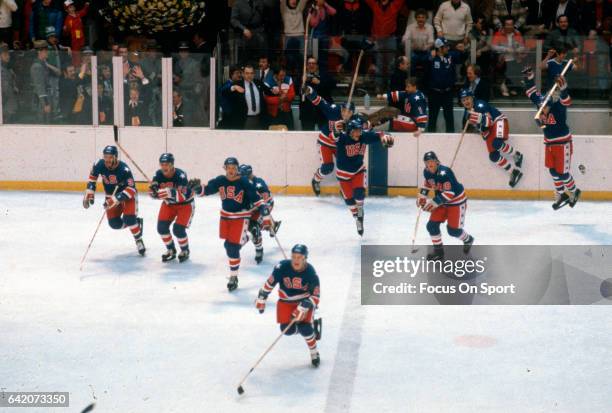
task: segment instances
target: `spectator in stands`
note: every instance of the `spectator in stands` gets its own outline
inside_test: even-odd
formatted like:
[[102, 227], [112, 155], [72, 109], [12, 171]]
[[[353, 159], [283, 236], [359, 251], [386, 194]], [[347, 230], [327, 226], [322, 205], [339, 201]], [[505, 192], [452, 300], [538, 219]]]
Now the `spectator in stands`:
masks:
[[280, 0], [280, 11], [283, 23], [284, 45], [285, 56], [287, 60], [288, 69], [295, 71], [300, 65], [302, 59], [301, 52], [304, 48], [304, 25], [303, 12], [308, 0]]
[[293, 118], [292, 114], [291, 103], [295, 96], [294, 84], [292, 78], [286, 74], [286, 70], [282, 67], [278, 67], [274, 72], [271, 83], [266, 84], [269, 94], [265, 95], [265, 99], [267, 106], [267, 110], [269, 117], [269, 125], [285, 125], [289, 130], [293, 130]]
[[397, 41], [394, 34], [397, 30], [397, 20], [400, 10], [404, 4], [404, 0], [365, 0], [372, 11], [373, 15], [373, 20], [371, 28], [371, 35], [375, 42], [377, 79], [376, 83], [381, 93], [387, 87], [385, 79], [387, 79], [391, 71], [391, 63], [394, 59], [397, 48]]
[[403, 90], [403, 87], [405, 87], [405, 82], [408, 78], [409, 64], [408, 58], [405, 56], [399, 56], [395, 62], [395, 67], [389, 81], [388, 90]]
[[231, 13], [231, 25], [238, 35], [240, 40], [239, 53], [244, 60], [248, 61], [259, 55], [266, 50], [263, 21], [264, 5], [264, 0], [236, 0], [233, 5]]
[[257, 130], [262, 129], [264, 124], [263, 119], [265, 112], [264, 87], [262, 82], [255, 77], [255, 71], [253, 65], [246, 65], [243, 70], [243, 79], [244, 97], [245, 103], [244, 108], [246, 111], [245, 116], [246, 120], [244, 125], [244, 129], [251, 130]]
[[569, 26], [569, 18], [565, 15], [561, 15], [557, 17], [557, 28], [549, 32], [544, 43], [544, 51], [548, 52], [552, 49], [556, 50], [562, 48], [567, 48], [574, 54], [578, 54], [580, 41], [577, 31]]
[[125, 110], [125, 120], [126, 126], [151, 126], [148, 115], [148, 109], [141, 98], [139, 87], [131, 87], [129, 90], [129, 100], [126, 105]]
[[52, 101], [50, 95], [50, 84], [49, 80], [50, 74], [50, 66], [47, 62], [48, 52], [48, 43], [44, 40], [34, 40], [33, 45], [37, 52], [36, 58], [33, 63], [30, 69], [30, 78], [32, 83], [35, 100], [35, 107], [36, 121], [40, 124], [50, 124], [52, 109]]
[[552, 6], [550, 1], [542, 0], [527, 0], [526, 5], [528, 11], [526, 21], [526, 35], [531, 36], [536, 36], [540, 37], [548, 32], [554, 20]]
[[245, 90], [242, 85], [242, 73], [240, 68], [236, 66], [231, 66], [229, 73], [231, 78], [221, 86], [220, 93], [220, 104], [222, 111], [222, 120], [221, 127], [225, 129], [243, 129], [244, 125], [246, 121], [245, 117], [246, 113], [246, 101], [244, 97]]
[[487, 26], [493, 22], [493, 15], [495, 7], [495, 0], [473, 0], [470, 4], [471, 12], [472, 10], [472, 15], [474, 19], [478, 16], [482, 16], [484, 19]]
[[469, 64], [466, 68], [466, 80], [463, 88], [470, 90], [474, 94], [474, 98], [477, 99], [483, 100], [488, 102], [490, 99], [490, 87], [489, 82], [485, 79], [481, 78], [481, 68], [477, 65]]
[[[319, 64], [323, 71], [328, 71], [328, 65], [329, 39], [331, 21], [330, 17], [336, 15], [336, 9], [331, 6], [324, 0], [315, 0], [315, 5], [309, 10], [310, 16], [309, 24], [312, 29], [310, 38], [318, 40]], [[312, 46], [308, 48], [312, 51]]]
[[258, 68], [256, 76], [262, 83], [265, 82], [268, 76], [272, 77], [269, 60], [267, 56], [261, 56], [258, 60]]
[[601, 35], [606, 28], [606, 19], [612, 19], [612, 2], [604, 0], [585, 0], [581, 7], [580, 13], [581, 19], [581, 29], [583, 34], [590, 35], [593, 31]]
[[372, 23], [372, 14], [368, 6], [364, 4], [363, 0], [343, 0], [338, 9], [337, 18], [339, 25], [339, 30], [342, 37], [340, 45], [340, 49], [334, 51], [341, 57], [341, 64], [337, 71], [352, 72], [351, 63], [356, 62], [357, 56], [360, 50], [363, 38], [364, 27], [367, 34]]
[[197, 30], [192, 37], [192, 41], [195, 47], [193, 50], [194, 53], [211, 55], [215, 47], [214, 41], [209, 41], [206, 34], [203, 30]]
[[180, 42], [179, 47], [178, 59], [174, 60], [173, 70], [173, 74], [175, 89], [180, 89], [181, 93], [189, 103], [191, 105], [202, 100], [202, 82], [201, 63], [193, 59], [189, 51], [189, 46], [187, 42]]
[[12, 17], [13, 13], [17, 11], [18, 7], [14, 0], [4, 0], [0, 2], [0, 43], [4, 43], [8, 45], [12, 45], [13, 35], [13, 21]]
[[435, 49], [430, 60], [429, 75], [429, 92], [428, 96], [429, 102], [429, 119], [428, 132], [436, 132], [438, 115], [441, 107], [443, 110], [447, 133], [454, 133], [453, 95], [454, 96], [453, 88], [456, 80], [456, 71], [455, 64], [452, 58], [449, 54], [449, 49], [448, 42], [443, 38], [438, 38], [434, 43]]
[[[426, 66], [429, 60], [434, 41], [434, 30], [432, 25], [426, 21], [428, 16], [426, 9], [420, 9], [415, 12], [415, 22], [407, 25], [402, 41], [410, 43], [411, 57], [411, 74], [415, 76], [418, 68]], [[401, 82], [401, 87], [391, 89], [393, 90], [401, 90], [405, 82]]]
[[514, 18], [510, 16], [503, 18], [503, 28], [495, 33], [492, 42], [492, 48], [498, 54], [496, 68], [497, 74], [501, 80], [500, 89], [501, 94], [506, 97], [511, 95], [516, 97], [517, 91], [513, 89], [508, 89], [513, 77], [518, 77], [522, 68], [520, 65], [522, 61], [522, 55], [525, 49], [525, 43], [519, 31], [515, 29]]
[[52, 6], [52, 0], [41, 0], [34, 3], [32, 7], [32, 12], [30, 16], [29, 31], [29, 36], [31, 41], [38, 39], [46, 39], [46, 28], [50, 26], [54, 27], [56, 33], [61, 33], [63, 28], [63, 12]]
[[473, 42], [476, 44], [476, 62], [480, 67], [483, 73], [490, 74], [491, 62], [491, 49], [488, 28], [484, 17], [479, 15], [475, 17], [475, 18], [473, 27], [469, 35], [470, 39], [470, 43]]
[[183, 97], [181, 90], [174, 90], [172, 95], [173, 109], [172, 113], [173, 119], [173, 127], [191, 126], [193, 122], [191, 118], [191, 113], [186, 106]]
[[[317, 95], [322, 97], [328, 102], [333, 102], [332, 96], [332, 92], [336, 85], [335, 80], [327, 73], [320, 73], [317, 60], [313, 56], [309, 56], [307, 60], [307, 75], [305, 85], [311, 87], [316, 91]], [[319, 109], [313, 105], [309, 99], [301, 99], [300, 104], [300, 118], [303, 130], [315, 130], [315, 125], [319, 128], [322, 124], [327, 123], [327, 119], [323, 115]]]
[[112, 72], [110, 66], [106, 65], [101, 65], [99, 68], [101, 75], [98, 82], [99, 110], [99, 120], [100, 124], [113, 124], [113, 87]]
[[8, 46], [5, 43], [0, 46], [0, 68], [1, 88], [2, 94], [0, 98], [2, 99], [3, 119], [4, 123], [12, 123], [16, 120], [16, 116], [18, 112], [18, 96], [19, 90], [16, 81], [16, 75], [10, 64], [11, 56]]
[[64, 68], [63, 75], [59, 82], [60, 97], [59, 102], [60, 110], [62, 117], [63, 124], [78, 124], [77, 117], [82, 111], [83, 107], [84, 99], [81, 86], [74, 65], [70, 64]]
[[500, 30], [503, 25], [502, 19], [508, 16], [513, 17], [516, 30], [520, 30], [526, 22], [527, 10], [522, 5], [520, 0], [495, 0], [493, 14], [493, 23], [496, 30]]
[[69, 44], [70, 48], [73, 52], [72, 59], [73, 64], [78, 67], [80, 64], [80, 53], [78, 53], [86, 44], [84, 27], [83, 22], [83, 18], [87, 15], [89, 8], [89, 2], [86, 2], [83, 8], [77, 12], [75, 5], [73, 0], [66, 0], [64, 3], [67, 13], [67, 15], [64, 21], [63, 32], [70, 40]]
[[569, 27], [577, 30], [579, 27], [579, 19], [578, 8], [573, 0], [553, 0], [553, 14], [554, 18], [557, 23], [560, 16], [568, 16], [568, 21]]
[[468, 36], [472, 28], [473, 23], [470, 6], [460, 0], [448, 0], [441, 4], [434, 18], [434, 24], [439, 38], [443, 37], [447, 40], [451, 51], [451, 55], [458, 65], [462, 64], [465, 57], [465, 48], [469, 40]]

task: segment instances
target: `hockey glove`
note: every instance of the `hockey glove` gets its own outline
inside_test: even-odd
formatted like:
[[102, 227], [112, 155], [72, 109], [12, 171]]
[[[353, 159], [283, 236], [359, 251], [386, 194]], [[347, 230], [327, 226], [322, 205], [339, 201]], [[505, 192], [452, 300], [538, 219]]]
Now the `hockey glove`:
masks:
[[313, 92], [313, 88], [310, 86], [304, 85], [301, 90], [301, 91], [303, 95], [310, 96]]
[[417, 208], [422, 208], [424, 207], [426, 203], [428, 198], [424, 195], [419, 193], [417, 196], [416, 200], [416, 204]]
[[423, 210], [427, 212], [431, 212], [432, 211], [440, 205], [432, 199], [428, 199], [423, 207]]
[[258, 296], [255, 302], [256, 303], [256, 307], [258, 310], [260, 314], [264, 313], [266, 304], [267, 296], [270, 294], [262, 289], [260, 289], [258, 295]]
[[522, 71], [521, 73], [523, 74], [526, 80], [530, 80], [534, 79], [535, 75], [534, 76], [533, 68], [530, 66], [526, 66]]
[[560, 90], [561, 91], [563, 91], [567, 89], [567, 82], [564, 76], [558, 76], [556, 79], [556, 83], [557, 83]]
[[154, 199], [158, 199], [159, 197], [158, 190], [159, 192], [159, 185], [157, 182], [153, 182], [149, 187], [149, 195]]
[[478, 112], [473, 111], [469, 111], [471, 112], [468, 112], [468, 120], [470, 124], [477, 126], [481, 123], [482, 119], [482, 114]]
[[203, 191], [202, 190], [201, 180], [196, 178], [192, 179], [190, 179], [188, 183], [188, 187], [192, 189], [197, 195], [202, 196]]
[[394, 140], [393, 136], [385, 134], [381, 136], [381, 142], [384, 148], [389, 148], [393, 147], [394, 144]]
[[305, 299], [300, 302], [300, 304], [293, 310], [292, 315], [292, 319], [296, 321], [297, 322], [301, 322], [305, 320], [309, 311], [313, 308], [313, 305], [311, 301], [307, 299]]
[[107, 210], [109, 210], [117, 206], [120, 202], [116, 196], [110, 196], [108, 197], [107, 197], [104, 204], [104, 208]]
[[84, 196], [83, 201], [83, 206], [86, 210], [87, 209], [92, 205], [94, 204], [94, 191], [90, 189], [87, 189]]
[[158, 195], [159, 199], [170, 201], [176, 201], [176, 198], [177, 194], [176, 189], [172, 188], [163, 188], [158, 191]]

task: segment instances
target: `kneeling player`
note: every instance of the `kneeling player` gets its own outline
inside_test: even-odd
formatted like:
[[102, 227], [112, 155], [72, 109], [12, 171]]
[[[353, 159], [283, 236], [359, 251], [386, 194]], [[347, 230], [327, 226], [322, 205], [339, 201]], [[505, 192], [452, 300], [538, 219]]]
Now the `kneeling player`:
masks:
[[508, 142], [509, 134], [509, 128], [508, 121], [505, 115], [485, 101], [481, 100], [474, 100], [474, 95], [469, 89], [462, 89], [460, 93], [460, 98], [465, 110], [464, 118], [480, 132], [483, 139], [486, 143], [490, 161], [494, 163], [501, 168], [510, 173], [510, 178], [509, 185], [514, 188], [523, 176], [521, 168], [523, 160], [523, 156], [520, 152], [515, 150]]
[[246, 177], [242, 177], [239, 172], [239, 164], [237, 159], [229, 156], [224, 163], [226, 173], [210, 180], [202, 187], [200, 179], [193, 179], [189, 181], [189, 187], [199, 196], [211, 195], [219, 192], [222, 203], [222, 208], [220, 212], [220, 238], [225, 240], [224, 245], [229, 261], [230, 275], [227, 287], [230, 292], [238, 288], [238, 276], [241, 259], [240, 254], [240, 249], [248, 240], [247, 234], [249, 221], [252, 213], [252, 208], [258, 208], [263, 218], [264, 225], [268, 226], [271, 224], [268, 210], [263, 200], [257, 193], [254, 185], [250, 183]]
[[414, 137], [418, 137], [426, 130], [428, 122], [428, 104], [425, 95], [417, 89], [417, 81], [413, 78], [405, 80], [405, 90], [401, 91], [390, 91], [377, 97], [382, 99], [386, 99], [388, 104], [399, 109], [401, 114], [391, 120], [391, 130], [398, 132], [413, 132]]
[[319, 279], [313, 266], [307, 262], [308, 250], [306, 246], [301, 244], [296, 244], [291, 251], [291, 260], [284, 260], [277, 264], [258, 295], [256, 302], [256, 307], [260, 313], [264, 312], [267, 298], [276, 285], [279, 284], [279, 299], [277, 303], [277, 321], [282, 332], [291, 324], [285, 335], [301, 334], [304, 338], [310, 351], [312, 365], [317, 368], [320, 363], [320, 358], [316, 343], [321, 338], [321, 319], [314, 320], [314, 313], [319, 304], [320, 296], [320, 286]]
[[380, 141], [386, 147], [393, 146], [393, 137], [373, 130], [364, 130], [365, 120], [359, 115], [355, 115], [347, 122], [346, 130], [335, 136], [337, 148], [337, 166], [336, 175], [341, 187], [341, 193], [353, 216], [356, 220], [358, 234], [362, 236], [364, 229], [363, 225], [364, 217], [363, 207], [365, 198], [366, 170], [364, 163], [364, 155], [368, 144]]
[[[555, 190], [555, 201], [552, 206], [555, 211], [568, 204], [573, 208], [579, 199], [581, 192], [576, 186], [571, 171], [571, 159], [573, 151], [573, 139], [567, 123], [567, 107], [571, 105], [571, 98], [567, 89], [567, 83], [564, 77], [558, 77], [556, 81], [559, 87], [560, 93], [552, 96], [540, 114], [540, 119], [536, 120], [537, 124], [543, 129], [545, 150], [545, 165], [553, 179]], [[530, 67], [523, 71], [526, 77], [525, 82], [527, 96], [539, 108], [544, 103], [544, 99], [535, 86], [534, 74]]]
[[[253, 208], [249, 223], [249, 231], [251, 235], [251, 239], [255, 247], [256, 251], [255, 259], [258, 265], [263, 259], [263, 243], [261, 230], [268, 230], [271, 237], [275, 236], [276, 232], [280, 226], [281, 221], [273, 221], [273, 227], [265, 226], [263, 222], [263, 218], [258, 208]], [[245, 177], [254, 185], [257, 192], [264, 202], [270, 214], [271, 214], [274, 204], [274, 200], [270, 191], [265, 181], [261, 178], [254, 175], [251, 165], [242, 164], [239, 168], [241, 176]]]
[[[457, 181], [452, 170], [448, 167], [441, 165], [435, 153], [430, 151], [425, 154], [423, 159], [425, 164], [424, 175], [425, 180], [417, 199], [417, 206], [428, 212], [431, 212], [430, 219], [426, 226], [431, 237], [434, 248], [432, 253], [428, 255], [427, 259], [441, 259], [445, 256], [440, 228], [441, 223], [447, 221], [447, 229], [450, 236], [460, 239], [464, 244], [464, 253], [468, 253], [474, 241], [473, 237], [463, 230], [467, 203], [467, 198], [462, 184]], [[435, 194], [434, 199], [428, 199], [429, 190], [434, 190]]]
[[103, 159], [98, 160], [93, 166], [89, 176], [89, 180], [83, 201], [83, 207], [87, 209], [94, 203], [94, 197], [97, 179], [101, 174], [105, 193], [105, 208], [109, 226], [114, 229], [129, 228], [134, 238], [140, 256], [145, 256], [146, 249], [142, 239], [143, 219], [138, 217], [137, 192], [132, 172], [124, 162], [118, 160], [118, 151], [116, 146], [109, 145], [103, 149]]
[[177, 240], [181, 250], [178, 256], [179, 262], [185, 262], [189, 257], [189, 246], [186, 230], [190, 225], [194, 212], [193, 191], [189, 188], [186, 172], [174, 167], [174, 156], [170, 153], [163, 153], [159, 159], [160, 168], [156, 173], [150, 185], [150, 194], [152, 198], [163, 200], [159, 213], [157, 229], [167, 249], [166, 253], [162, 255], [162, 262], [172, 261], [176, 256], [176, 248], [169, 228], [174, 220], [172, 231]]

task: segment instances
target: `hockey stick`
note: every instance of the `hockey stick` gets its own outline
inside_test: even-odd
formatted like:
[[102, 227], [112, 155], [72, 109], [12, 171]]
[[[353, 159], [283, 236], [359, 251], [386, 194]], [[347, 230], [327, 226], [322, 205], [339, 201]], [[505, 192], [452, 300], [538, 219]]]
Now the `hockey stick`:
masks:
[[139, 166], [122, 146], [119, 142], [118, 137], [118, 127], [114, 124], [115, 141], [118, 147], [122, 152], [130, 161], [149, 183], [151, 182], [151, 181], [147, 175]]
[[416, 239], [418, 230], [419, 222], [422, 210], [422, 208], [418, 208], [418, 211], [416, 219], [414, 231], [412, 241], [411, 253], [415, 254], [418, 250], [418, 248], [415, 248]]
[[[80, 267], [79, 271], [83, 270], [85, 260], [98, 231], [106, 214], [106, 210], [104, 210], [102, 215], [98, 223], [90, 241], [82, 258], [80, 263]], [[113, 191], [112, 197], [113, 196], [115, 195], [119, 185], [116, 185]]]
[[[276, 233], [275, 233], [273, 237], [275, 240], [280, 250], [283, 255], [285, 260], [289, 258], [288, 257], [286, 254], [284, 249], [280, 243]], [[274, 224], [275, 222], [272, 218], [272, 225], [274, 228]]]
[[[303, 66], [302, 87], [302, 91], [304, 87], [306, 82], [307, 58], [308, 45], [309, 33], [309, 27], [310, 19], [312, 14], [309, 10], [306, 21], [305, 25], [304, 42], [304, 49]], [[306, 95], [302, 94], [301, 100], [303, 101], [305, 100], [305, 96]]]
[[350, 107], [358, 75], [361, 61], [366, 50], [367, 49], [371, 49], [374, 45], [366, 39], [364, 39], [357, 61], [355, 71], [354, 71], [351, 85], [347, 102], [347, 107]]
[[460, 140], [458, 144], [451, 163], [450, 168], [452, 169], [458, 154], [463, 141], [467, 130], [469, 123], [468, 119], [466, 119], [466, 122], [461, 135]]
[[244, 392], [243, 386], [242, 386], [248, 377], [254, 370], [268, 353], [293, 325], [296, 321], [296, 319], [292, 319], [290, 323], [287, 326], [273, 342], [265, 351], [247, 373], [243, 378], [238, 385], [237, 390], [238, 394], [242, 395]]
[[[555, 90], [559, 87], [556, 81], [547, 94], [543, 102], [540, 106], [534, 117], [535, 120], [539, 120], [540, 115], [544, 108], [547, 104]], [[569, 59], [569, 60], [562, 71], [559, 77], [563, 77], [569, 69], [573, 62], [573, 59]]]

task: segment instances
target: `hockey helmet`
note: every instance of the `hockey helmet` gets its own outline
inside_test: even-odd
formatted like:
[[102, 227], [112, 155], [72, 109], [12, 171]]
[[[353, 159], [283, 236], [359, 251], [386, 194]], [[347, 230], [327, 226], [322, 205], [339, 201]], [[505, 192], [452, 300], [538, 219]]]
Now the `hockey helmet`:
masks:
[[224, 166], [234, 165], [238, 167], [239, 167], [239, 163], [237, 159], [238, 158], [232, 157], [227, 157], [224, 162]]
[[243, 165], [240, 165], [239, 169], [241, 176], [246, 177], [248, 178], [253, 172], [251, 165], [245, 164], [241, 164]]
[[439, 160], [436, 154], [432, 151], [427, 151], [429, 152], [426, 152], [423, 158], [423, 162], [431, 161], [431, 160], [439, 162]]
[[355, 111], [355, 104], [352, 102], [349, 103], [345, 102], [341, 104], [341, 109], [347, 109], [354, 113]]
[[159, 161], [159, 163], [169, 163], [174, 164], [175, 160], [173, 154], [169, 153], [164, 153], [160, 156]]
[[304, 256], [306, 258], [308, 258], [308, 249], [306, 245], [302, 244], [296, 244], [292, 247], [291, 252], [291, 253], [300, 254]]
[[103, 155], [111, 155], [118, 156], [118, 150], [116, 146], [112, 145], [107, 145], [103, 150]]
[[359, 115], [353, 115], [349, 120], [346, 127], [348, 135], [349, 134], [350, 134], [352, 130], [358, 129], [363, 130], [365, 126], [365, 121], [363, 117]]
[[466, 88], [464, 88], [460, 90], [459, 96], [461, 100], [469, 97], [474, 98], [474, 95], [472, 91]]

